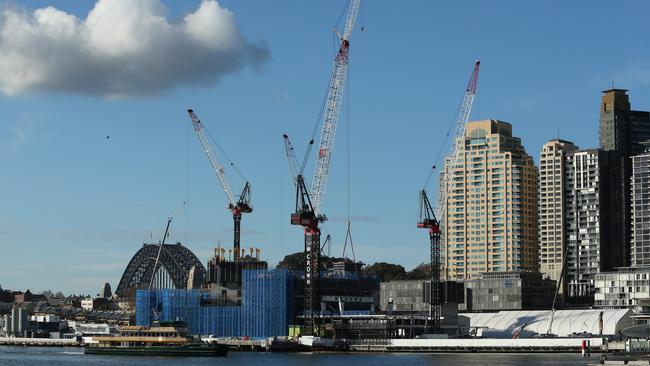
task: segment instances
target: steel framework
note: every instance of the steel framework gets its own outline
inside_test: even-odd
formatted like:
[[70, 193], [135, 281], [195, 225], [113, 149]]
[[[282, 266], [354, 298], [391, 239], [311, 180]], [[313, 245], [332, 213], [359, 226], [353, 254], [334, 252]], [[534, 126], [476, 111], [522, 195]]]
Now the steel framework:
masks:
[[[478, 59], [474, 65], [472, 74], [465, 90], [463, 100], [461, 104], [455, 125], [455, 130], [453, 138], [451, 151], [445, 160], [444, 169], [440, 176], [439, 184], [438, 207], [437, 205], [440, 220], [442, 220], [441, 227], [446, 228], [447, 197], [449, 188], [447, 183], [457, 164], [457, 160], [461, 157], [461, 153], [464, 147], [464, 138], [466, 126], [469, 120], [473, 103], [478, 87], [478, 80], [480, 64]], [[446, 230], [443, 230], [443, 234], [446, 235]]]
[[226, 196], [228, 203], [227, 207], [232, 213], [234, 226], [233, 235], [233, 258], [235, 262], [239, 261], [241, 254], [240, 242], [242, 213], [250, 213], [254, 210], [251, 204], [251, 187], [249, 182], [246, 182], [241, 194], [237, 198], [234, 194], [226, 176], [223, 167], [217, 158], [211, 143], [206, 135], [203, 125], [192, 109], [188, 109], [188, 113], [190, 117], [193, 127], [201, 145]]
[[440, 273], [440, 252], [440, 224], [436, 216], [424, 189], [420, 191], [420, 219], [417, 225], [418, 228], [424, 228], [429, 229], [431, 278], [429, 304], [429, 317], [431, 321], [430, 329], [431, 333], [439, 333], [440, 329], [441, 309], [443, 301], [440, 291], [441, 278]]
[[198, 258], [187, 248], [179, 244], [163, 244], [161, 250], [161, 244], [144, 244], [142, 248], [135, 253], [126, 268], [117, 287], [116, 294], [120, 296], [128, 296], [132, 290], [147, 288], [152, 278], [155, 274], [154, 269], [157, 256], [160, 250], [160, 256], [158, 262], [158, 270], [163, 268], [169, 275], [175, 288], [179, 289], [183, 289], [187, 287], [190, 276], [190, 272], [194, 269], [194, 279], [195, 283], [201, 283], [205, 277], [206, 273], [205, 268]]
[[360, 6], [360, 0], [352, 0], [349, 4], [346, 20], [343, 33], [340, 37], [341, 40], [339, 50], [335, 58], [333, 69], [328, 86], [328, 91], [325, 102], [325, 110], [316, 166], [312, 182], [311, 193], [312, 204], [316, 215], [320, 215], [320, 208], [326, 189], [327, 181], [339, 118], [348, 66], [348, 57], [350, 44], [349, 40], [353, 29]]

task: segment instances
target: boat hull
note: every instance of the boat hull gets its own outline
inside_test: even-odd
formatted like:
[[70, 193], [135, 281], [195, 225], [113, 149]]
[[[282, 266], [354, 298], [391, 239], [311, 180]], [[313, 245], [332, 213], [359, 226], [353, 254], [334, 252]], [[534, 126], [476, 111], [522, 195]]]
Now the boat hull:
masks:
[[192, 345], [190, 346], [181, 346], [175, 347], [171, 346], [163, 347], [165, 346], [135, 347], [134, 346], [124, 347], [117, 346], [111, 347], [103, 347], [85, 346], [85, 354], [98, 355], [113, 355], [136, 356], [170, 356], [193, 357], [223, 357], [227, 356], [228, 350], [228, 346], [218, 345]]

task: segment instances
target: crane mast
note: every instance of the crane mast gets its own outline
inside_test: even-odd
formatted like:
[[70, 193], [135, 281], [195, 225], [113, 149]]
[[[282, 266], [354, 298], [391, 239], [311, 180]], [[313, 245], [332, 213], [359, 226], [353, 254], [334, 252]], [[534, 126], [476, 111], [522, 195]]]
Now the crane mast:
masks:
[[324, 103], [321, 135], [311, 190], [308, 190], [303, 173], [307, 159], [313, 143], [313, 138], [309, 143], [309, 148], [301, 166], [299, 166], [291, 143], [287, 135], [284, 135], [285, 147], [290, 166], [295, 175], [296, 199], [296, 205], [290, 221], [292, 225], [298, 225], [304, 228], [305, 277], [304, 282], [304, 335], [310, 335], [319, 334], [320, 300], [320, 264], [321, 260], [320, 231], [319, 224], [327, 219], [321, 212], [321, 206], [326, 189], [336, 131], [338, 125], [342, 99], [348, 67], [348, 59], [350, 44], [349, 40], [359, 11], [361, 0], [349, 0], [343, 33], [339, 34], [340, 42], [339, 49], [336, 55]]
[[246, 182], [242, 191], [237, 200], [228, 181], [223, 167], [217, 158], [211, 143], [206, 135], [205, 131], [201, 122], [192, 109], [188, 109], [188, 113], [190, 117], [194, 130], [218, 180], [228, 202], [227, 207], [231, 212], [233, 217], [234, 227], [233, 234], [234, 238], [233, 243], [233, 258], [235, 262], [239, 261], [241, 255], [240, 242], [242, 213], [251, 213], [253, 209], [250, 202], [251, 188], [249, 182]]
[[441, 315], [442, 299], [440, 292], [440, 266], [441, 262], [440, 249], [440, 223], [436, 217], [434, 210], [427, 196], [426, 190], [422, 189], [420, 192], [420, 218], [417, 227], [422, 228], [429, 229], [430, 249], [430, 266], [432, 277], [429, 292], [429, 316], [431, 320], [430, 331], [435, 334], [439, 332]]

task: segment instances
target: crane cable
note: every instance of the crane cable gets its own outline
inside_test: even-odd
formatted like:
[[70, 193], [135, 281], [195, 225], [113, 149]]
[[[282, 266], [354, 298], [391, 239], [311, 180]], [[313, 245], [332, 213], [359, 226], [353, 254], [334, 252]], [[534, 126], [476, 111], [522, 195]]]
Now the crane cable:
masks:
[[202, 128], [206, 133], [209, 138], [213, 144], [214, 145], [216, 146], [226, 159], [228, 163], [235, 171], [238, 175], [244, 182], [248, 182], [248, 180], [234, 162], [229, 156], [218, 142], [212, 135], [208, 129], [202, 124]]
[[[423, 189], [426, 189], [441, 158], [446, 148], [449, 141], [449, 138], [456, 124], [456, 120], [452, 119], [442, 144], [437, 154], [432, 167], [431, 168], [423, 186]], [[459, 116], [463, 103], [462, 99], [459, 105], [455, 114], [455, 116]]]
[[342, 257], [345, 262], [345, 252], [349, 242], [349, 244], [352, 254], [352, 258], [358, 286], [360, 291], [361, 287], [356, 256], [351, 231], [351, 116], [351, 84], [349, 79], [350, 72], [348, 71], [346, 84], [348, 85], [347, 106], [346, 116], [347, 120], [347, 226]]
[[187, 128], [186, 133], [186, 181], [185, 202], [186, 206], [185, 215], [185, 245], [189, 245], [189, 232], [190, 216], [189, 207], [190, 185], [190, 144], [191, 124], [186, 124]]

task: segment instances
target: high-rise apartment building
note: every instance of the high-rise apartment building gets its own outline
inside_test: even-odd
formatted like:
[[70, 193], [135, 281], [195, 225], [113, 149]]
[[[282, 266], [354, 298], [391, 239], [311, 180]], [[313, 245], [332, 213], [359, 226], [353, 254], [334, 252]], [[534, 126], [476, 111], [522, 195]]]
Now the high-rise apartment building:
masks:
[[616, 189], [621, 180], [620, 167], [616, 152], [597, 149], [570, 152], [566, 154], [565, 201], [566, 213], [565, 236], [567, 251], [567, 259], [566, 278], [568, 287], [567, 296], [576, 302], [590, 302], [594, 292], [594, 276], [603, 271], [608, 271], [625, 265], [625, 245], [623, 239], [623, 234], [620, 229], [623, 216], [617, 206], [622, 199], [621, 191]]
[[646, 150], [642, 143], [650, 138], [650, 112], [644, 111], [635, 111], [631, 109], [629, 98], [625, 89], [610, 89], [603, 92], [600, 110], [600, 117], [599, 136], [601, 148], [607, 151], [617, 151], [622, 155], [627, 157], [643, 153]]
[[631, 246], [631, 265], [637, 267], [646, 266], [650, 266], [650, 149], [645, 153], [632, 157], [631, 192], [632, 239]]
[[482, 120], [468, 123], [461, 152], [456, 160], [448, 159], [445, 169], [446, 211], [443, 221], [443, 236], [442, 249], [443, 275], [450, 279], [465, 279], [478, 278], [481, 273], [501, 271], [538, 271], [537, 192], [537, 170], [531, 157], [526, 152], [519, 138], [512, 136], [512, 126], [505, 122], [494, 120]]
[[565, 236], [566, 213], [565, 206], [565, 161], [567, 153], [579, 149], [571, 142], [558, 139], [552, 139], [543, 145], [540, 156], [539, 181], [539, 217], [540, 271], [557, 283], [561, 282], [560, 293], [565, 294], [566, 281], [561, 281], [562, 271], [566, 249]]
[[600, 146], [603, 150], [617, 152], [617, 163], [621, 172], [618, 184], [610, 188], [621, 195], [621, 200], [617, 202], [617, 215], [622, 215], [623, 219], [618, 229], [622, 234], [621, 239], [626, 248], [625, 259], [626, 264], [630, 263], [630, 245], [632, 228], [631, 217], [631, 200], [630, 181], [632, 173], [631, 161], [630, 157], [644, 152], [643, 142], [650, 139], [650, 113], [646, 111], [632, 111], [626, 89], [611, 89], [603, 91], [600, 109], [600, 121], [599, 132]]

